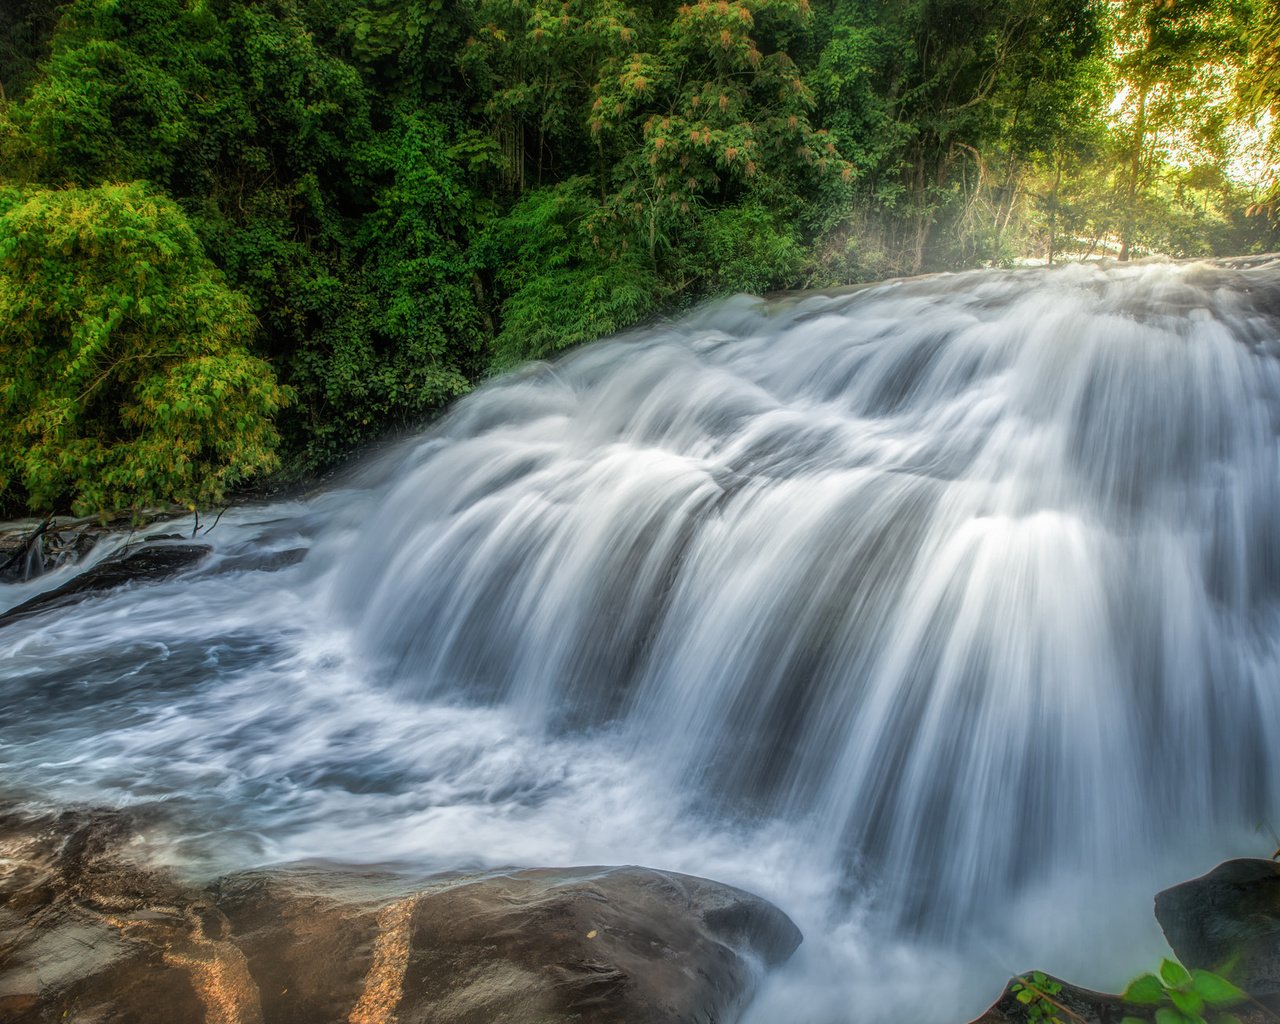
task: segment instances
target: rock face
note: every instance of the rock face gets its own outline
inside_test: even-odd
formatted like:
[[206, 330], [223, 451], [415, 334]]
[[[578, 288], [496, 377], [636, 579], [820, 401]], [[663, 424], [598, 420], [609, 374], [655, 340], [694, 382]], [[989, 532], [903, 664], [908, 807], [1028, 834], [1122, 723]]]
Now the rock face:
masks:
[[656, 1024], [731, 1022], [746, 1003], [763, 969], [786, 960], [802, 939], [783, 912], [753, 895], [704, 879], [635, 867], [546, 869], [416, 879], [334, 866], [289, 867], [235, 874], [202, 889], [185, 885], [170, 874], [130, 862], [124, 853], [140, 822], [120, 814], [69, 814], [38, 824], [0, 818], [0, 1019], [17, 1024], [73, 1020], [226, 1024], [491, 1024], [556, 1024], [569, 1021]]
[[37, 613], [75, 603], [90, 593], [108, 590], [133, 582], [156, 582], [173, 576], [200, 563], [212, 550], [208, 545], [151, 541], [127, 549], [100, 562], [53, 590], [40, 594], [0, 615], [0, 626]]
[[1213, 970], [1232, 963], [1230, 976], [1239, 986], [1257, 997], [1280, 997], [1280, 864], [1262, 859], [1238, 859], [1225, 862], [1207, 874], [1158, 893], [1155, 902], [1155, 914], [1172, 949], [1186, 967]]

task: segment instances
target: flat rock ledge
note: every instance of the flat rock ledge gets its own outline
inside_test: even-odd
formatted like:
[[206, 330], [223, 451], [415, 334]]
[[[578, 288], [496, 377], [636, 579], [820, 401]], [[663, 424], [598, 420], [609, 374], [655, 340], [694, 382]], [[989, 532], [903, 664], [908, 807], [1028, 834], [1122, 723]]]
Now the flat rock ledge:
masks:
[[40, 613], [74, 605], [88, 596], [126, 586], [159, 582], [174, 577], [199, 565], [213, 551], [209, 545], [190, 543], [173, 543], [168, 539], [150, 539], [116, 552], [52, 590], [41, 593], [0, 614], [0, 627]]
[[171, 872], [129, 859], [141, 826], [134, 814], [88, 811], [41, 819], [0, 815], [0, 1019], [15, 1024], [70, 1021], [151, 1024], [393, 1024], [557, 1024], [572, 1021], [629, 1024], [724, 1024], [737, 1018], [765, 970], [788, 959], [803, 937], [786, 915], [760, 897], [710, 880], [638, 867], [581, 867], [406, 878], [389, 872], [322, 864], [297, 865], [232, 874], [203, 887], [185, 883]]
[[29, 581], [55, 569], [80, 563], [103, 541], [129, 536], [142, 526], [185, 519], [197, 525], [199, 521], [189, 511], [176, 507], [149, 509], [135, 513], [122, 513], [104, 518], [63, 516], [0, 522], [0, 583]]

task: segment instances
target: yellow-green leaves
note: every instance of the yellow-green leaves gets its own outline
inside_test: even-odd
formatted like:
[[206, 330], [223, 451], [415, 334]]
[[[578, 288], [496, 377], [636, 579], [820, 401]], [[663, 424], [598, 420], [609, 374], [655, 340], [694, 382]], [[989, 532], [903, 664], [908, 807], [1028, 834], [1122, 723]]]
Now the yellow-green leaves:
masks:
[[268, 365], [247, 350], [257, 326], [244, 297], [229, 288], [207, 259], [183, 212], [170, 200], [139, 183], [84, 189], [10, 191], [0, 203], [0, 462], [6, 505], [21, 499], [34, 509], [70, 508], [79, 513], [99, 513], [166, 502], [206, 505], [220, 500], [226, 489], [277, 466], [274, 415], [290, 398]]

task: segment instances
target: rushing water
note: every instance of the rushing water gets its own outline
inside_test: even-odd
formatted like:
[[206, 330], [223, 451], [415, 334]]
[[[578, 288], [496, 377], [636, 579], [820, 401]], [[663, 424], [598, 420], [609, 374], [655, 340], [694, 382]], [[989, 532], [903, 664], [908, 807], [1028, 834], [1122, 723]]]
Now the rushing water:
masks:
[[[196, 577], [110, 595], [4, 628], [0, 656], [0, 757], [6, 794], [39, 803], [170, 801], [172, 825], [154, 838], [162, 855], [208, 870], [306, 856], [435, 866], [643, 862], [743, 884], [776, 900], [806, 931], [806, 945], [752, 1011], [755, 1024], [961, 1020], [992, 999], [1010, 972], [1039, 965], [1112, 987], [1159, 955], [1149, 908], [1153, 891], [1230, 853], [1270, 851], [1257, 826], [1277, 819], [1280, 739], [1280, 268], [1164, 265], [942, 276], [769, 305], [744, 298], [505, 377], [465, 400], [432, 431], [393, 447], [310, 500], [235, 510], [207, 535], [216, 556]], [[0, 593], [9, 605], [60, 581], [61, 575]]]

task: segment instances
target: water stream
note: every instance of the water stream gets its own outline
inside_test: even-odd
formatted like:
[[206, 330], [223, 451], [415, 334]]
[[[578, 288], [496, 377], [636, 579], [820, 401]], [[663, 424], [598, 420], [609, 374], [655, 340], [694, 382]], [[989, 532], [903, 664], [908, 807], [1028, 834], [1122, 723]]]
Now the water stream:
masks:
[[[1013, 971], [1039, 966], [1106, 988], [1153, 964], [1162, 947], [1149, 910], [1154, 891], [1236, 853], [1268, 855], [1280, 816], [1280, 267], [1263, 265], [1167, 264], [948, 275], [769, 304], [742, 297], [499, 379], [466, 399], [430, 431], [386, 448], [308, 499], [235, 509], [207, 535], [216, 553], [196, 577], [103, 596], [4, 628], [0, 641], [0, 796], [33, 804], [167, 802], [168, 824], [151, 837], [157, 855], [204, 872], [312, 856], [422, 868], [641, 862], [741, 884], [778, 902], [806, 932], [803, 950], [756, 1001], [749, 1024], [957, 1022], [979, 1012]], [[62, 581], [66, 571], [0, 592], [5, 607]]]

